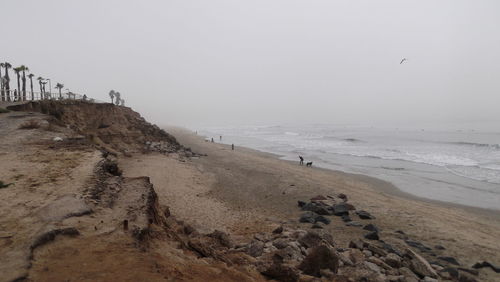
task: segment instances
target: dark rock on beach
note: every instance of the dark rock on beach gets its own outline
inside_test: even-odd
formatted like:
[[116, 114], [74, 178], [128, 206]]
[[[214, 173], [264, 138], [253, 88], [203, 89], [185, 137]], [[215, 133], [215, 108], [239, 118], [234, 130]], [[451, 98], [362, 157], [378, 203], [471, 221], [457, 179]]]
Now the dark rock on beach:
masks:
[[498, 267], [494, 265], [489, 262], [485, 261], [480, 261], [482, 262], [478, 262], [473, 265], [472, 268], [478, 269], [486, 267], [490, 267], [491, 269], [497, 273], [500, 273], [500, 267]]
[[364, 235], [365, 238], [371, 240], [379, 240], [379, 237], [378, 232], [374, 231], [373, 231], [371, 232], [370, 232]]
[[445, 261], [451, 264], [459, 266], [460, 265], [458, 261], [455, 258], [446, 256], [440, 256], [442, 257], [438, 257], [438, 259]]
[[365, 219], [374, 219], [376, 218], [369, 213], [363, 210], [359, 210], [361, 211], [356, 211], [356, 214], [360, 217], [358, 218]]
[[363, 230], [374, 231], [379, 232], [378, 226], [377, 228], [374, 224], [368, 224], [364, 226], [363, 229]]

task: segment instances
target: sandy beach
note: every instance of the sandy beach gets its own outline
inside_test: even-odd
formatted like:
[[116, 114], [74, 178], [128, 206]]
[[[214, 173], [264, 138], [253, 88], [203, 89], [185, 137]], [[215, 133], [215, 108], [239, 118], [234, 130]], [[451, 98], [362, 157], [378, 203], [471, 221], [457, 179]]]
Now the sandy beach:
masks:
[[[433, 256], [453, 256], [464, 266], [471, 265], [480, 260], [488, 260], [495, 264], [500, 263], [500, 217], [498, 212], [465, 207], [457, 205], [422, 200], [401, 192], [389, 183], [370, 177], [302, 166], [297, 163], [279, 160], [277, 156], [239, 147], [232, 151], [230, 146], [205, 141], [203, 137], [179, 128], [167, 128], [184, 146], [191, 147], [194, 152], [208, 155], [198, 158], [175, 160], [156, 155], [145, 155], [122, 160], [120, 164], [127, 176], [149, 175], [162, 202], [170, 206], [173, 213], [183, 220], [202, 230], [225, 230], [237, 238], [249, 237], [259, 231], [268, 231], [281, 224], [306, 229], [311, 226], [297, 221], [301, 212], [297, 205], [298, 200], [306, 201], [314, 196], [344, 193], [356, 208], [366, 210], [377, 218], [373, 221], [381, 230], [383, 240], [402, 248], [406, 247], [403, 239], [410, 239], [431, 247], [433, 251], [427, 259], [436, 261]], [[340, 219], [334, 218], [331, 224], [324, 227], [332, 234], [339, 247], [346, 247], [352, 238], [362, 237], [364, 233], [360, 228], [345, 225]], [[494, 281], [498, 276], [493, 271], [485, 270], [480, 274], [483, 281]], [[445, 250], [433, 249], [437, 244], [443, 246]], [[404, 235], [395, 231], [403, 231]]]

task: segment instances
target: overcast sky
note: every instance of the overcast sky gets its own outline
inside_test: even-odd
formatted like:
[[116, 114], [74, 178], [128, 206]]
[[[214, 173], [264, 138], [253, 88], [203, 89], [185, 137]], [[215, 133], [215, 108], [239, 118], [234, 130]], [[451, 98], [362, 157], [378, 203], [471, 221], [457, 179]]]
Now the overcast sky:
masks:
[[[306, 123], [355, 123], [368, 125], [380, 123], [479, 122], [500, 122], [500, 1], [435, 1], [374, 1], [256, 0], [144, 1], [110, 0], [52, 1], [0, 0], [0, 27], [1, 31], [0, 61], [7, 61], [16, 66], [25, 64], [36, 74], [62, 83], [70, 90], [103, 100], [109, 100], [109, 89], [120, 91], [127, 104], [151, 120], [160, 124], [195, 125]], [[408, 58], [407, 62], [399, 65], [401, 58]]]

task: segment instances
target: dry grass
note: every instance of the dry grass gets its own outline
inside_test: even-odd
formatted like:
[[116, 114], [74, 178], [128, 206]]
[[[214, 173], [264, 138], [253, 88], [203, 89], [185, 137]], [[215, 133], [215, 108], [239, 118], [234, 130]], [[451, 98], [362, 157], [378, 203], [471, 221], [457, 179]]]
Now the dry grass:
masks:
[[32, 119], [22, 123], [19, 127], [19, 129], [35, 129], [40, 128], [40, 122], [34, 119]]

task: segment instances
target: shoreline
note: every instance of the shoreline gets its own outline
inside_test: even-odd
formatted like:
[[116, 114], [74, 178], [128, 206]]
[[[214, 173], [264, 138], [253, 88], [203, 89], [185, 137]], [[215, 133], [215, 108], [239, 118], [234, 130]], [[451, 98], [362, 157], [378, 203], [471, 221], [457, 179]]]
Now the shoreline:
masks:
[[[320, 166], [315, 166], [314, 169], [321, 170], [327, 172], [331, 172], [360, 180], [374, 184], [373, 187], [375, 187], [377, 191], [389, 194], [389, 195], [403, 198], [409, 200], [423, 202], [445, 207], [458, 208], [480, 215], [500, 219], [500, 209], [484, 208], [446, 201], [427, 198], [423, 197], [404, 191], [390, 181], [378, 178], [377, 177], [359, 173], [353, 173]], [[276, 153], [263, 151], [245, 146], [237, 146], [248, 152], [261, 155], [291, 164], [296, 164], [297, 162], [285, 159], [284, 160], [285, 155], [278, 154]], [[193, 131], [182, 127], [172, 126], [167, 126], [167, 128], [173, 128], [184, 131], [199, 137], [201, 141], [206, 140], [207, 136], [195, 134]], [[226, 146], [230, 148], [231, 144], [214, 142], [216, 144]]]

